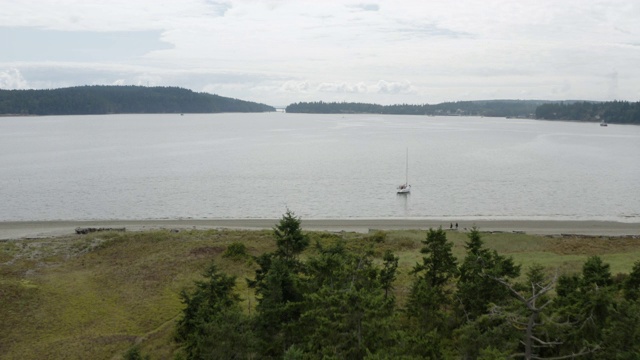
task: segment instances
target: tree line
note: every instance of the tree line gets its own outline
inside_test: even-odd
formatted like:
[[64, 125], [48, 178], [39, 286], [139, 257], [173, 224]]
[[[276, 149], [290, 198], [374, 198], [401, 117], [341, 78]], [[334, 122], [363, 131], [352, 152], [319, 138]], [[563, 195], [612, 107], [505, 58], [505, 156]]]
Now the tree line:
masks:
[[590, 121], [604, 121], [608, 123], [631, 124], [640, 124], [640, 102], [613, 101], [611, 102], [577, 102], [568, 104], [566, 103], [555, 103], [543, 104], [536, 109], [536, 118], [550, 120], [567, 120]]
[[385, 114], [463, 116], [509, 117], [520, 118], [530, 118], [550, 120], [599, 121], [623, 124], [640, 124], [640, 102], [613, 101], [609, 102], [565, 101], [560, 102], [525, 100], [494, 100], [490, 101], [470, 101], [448, 102], [431, 105], [426, 104], [420, 105], [401, 104], [397, 105], [386, 105], [346, 102], [302, 102], [292, 104], [286, 107], [286, 112], [301, 113], [347, 114], [354, 113]]
[[21, 115], [61, 115], [143, 113], [208, 113], [231, 112], [259, 112], [276, 111], [273, 107], [263, 104], [235, 99], [204, 93], [197, 93], [190, 90], [176, 87], [111, 86], [80, 86], [74, 87], [45, 90], [0, 90], [0, 114]]
[[547, 102], [534, 100], [488, 100], [486, 101], [468, 101], [448, 102], [430, 105], [429, 104], [415, 105], [405, 104], [387, 105], [347, 102], [302, 102], [292, 104], [286, 107], [286, 112], [297, 113], [324, 113], [337, 114], [360, 113], [418, 115], [474, 116], [505, 117], [513, 117], [532, 118], [535, 113], [537, 106]]
[[[182, 291], [183, 310], [176, 327], [176, 340], [181, 350], [177, 358], [200, 359], [499, 359], [511, 358], [532, 359], [636, 359], [640, 351], [640, 261], [636, 262], [630, 274], [612, 276], [608, 265], [598, 255], [588, 258], [580, 273], [560, 275], [537, 264], [524, 270], [510, 258], [486, 247], [478, 229], [471, 229], [465, 246], [466, 254], [460, 262], [452, 254], [452, 245], [443, 229], [429, 229], [422, 243], [421, 258], [412, 269], [412, 282], [405, 304], [398, 304], [394, 290], [399, 258], [389, 251], [376, 255], [372, 245], [384, 243], [384, 233], [372, 236], [369, 247], [352, 248], [336, 235], [326, 234], [334, 240], [330, 245], [311, 244], [308, 236], [301, 231], [299, 218], [288, 210], [272, 231], [277, 250], [253, 258], [258, 266], [254, 278], [246, 280], [258, 298], [255, 310], [249, 314], [240, 307], [240, 296], [233, 290], [237, 280], [211, 264], [193, 291]], [[234, 256], [246, 256], [241, 243], [227, 249]], [[128, 358], [141, 358], [139, 352], [132, 351]]]

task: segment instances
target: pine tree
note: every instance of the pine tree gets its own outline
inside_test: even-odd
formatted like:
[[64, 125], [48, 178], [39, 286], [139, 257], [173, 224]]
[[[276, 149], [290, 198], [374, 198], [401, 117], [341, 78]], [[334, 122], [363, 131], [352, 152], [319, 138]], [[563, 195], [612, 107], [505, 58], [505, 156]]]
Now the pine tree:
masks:
[[421, 253], [427, 255], [422, 258], [422, 264], [417, 263], [412, 272], [416, 277], [412, 284], [407, 306], [407, 313], [419, 331], [429, 332], [435, 329], [442, 331], [446, 328], [446, 318], [451, 314], [447, 314], [451, 304], [450, 281], [457, 276], [458, 272], [455, 258], [452, 253], [452, 243], [447, 240], [445, 232], [440, 227], [438, 230], [428, 229], [426, 240], [422, 241], [425, 246], [421, 249]]
[[241, 358], [253, 352], [254, 336], [250, 326], [249, 320], [242, 312], [238, 304], [240, 299], [233, 291], [236, 279], [219, 271], [214, 263], [203, 273], [206, 280], [195, 282], [196, 288], [192, 293], [182, 292], [181, 297], [185, 306], [182, 316], [178, 321], [176, 340], [181, 344], [187, 359], [222, 359]]
[[483, 314], [487, 313], [490, 304], [502, 304], [510, 298], [509, 290], [494, 280], [494, 278], [509, 279], [517, 278], [520, 274], [520, 266], [514, 264], [513, 259], [499, 255], [496, 251], [485, 248], [479, 230], [474, 227], [468, 235], [469, 239], [465, 245], [467, 254], [459, 268], [460, 276], [457, 285], [457, 300], [461, 306], [460, 310], [468, 321], [472, 320]]
[[371, 250], [354, 253], [346, 250], [343, 242], [339, 241], [336, 245], [324, 248], [318, 245], [319, 256], [311, 258], [307, 263], [308, 275], [308, 289], [303, 302], [303, 311], [298, 329], [300, 334], [304, 334], [303, 342], [306, 352], [321, 358], [352, 359], [362, 359], [368, 354], [373, 354], [380, 349], [388, 348], [391, 344], [392, 317], [394, 309], [394, 299], [387, 292], [395, 275], [394, 263], [398, 260], [391, 252], [386, 254], [386, 265], [384, 269], [380, 269], [373, 263]]
[[276, 242], [276, 251], [272, 253], [266, 253], [255, 259], [259, 266], [255, 279], [249, 281], [249, 286], [255, 289], [257, 297], [257, 306], [256, 327], [257, 333], [262, 341], [261, 346], [265, 356], [281, 357], [291, 345], [296, 343], [297, 334], [293, 328], [300, 316], [300, 306], [303, 299], [303, 294], [300, 275], [303, 270], [303, 265], [298, 259], [298, 255], [305, 250], [309, 243], [308, 237], [302, 232], [300, 219], [296, 217], [289, 209], [274, 228], [274, 238]]

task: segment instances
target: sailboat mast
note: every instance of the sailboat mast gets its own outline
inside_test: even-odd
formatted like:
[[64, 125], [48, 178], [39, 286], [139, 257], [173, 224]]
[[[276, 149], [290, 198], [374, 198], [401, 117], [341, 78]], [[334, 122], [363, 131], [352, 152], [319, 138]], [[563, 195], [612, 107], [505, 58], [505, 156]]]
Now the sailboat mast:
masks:
[[405, 185], [408, 185], [408, 149], [407, 147], [406, 154], [406, 174]]

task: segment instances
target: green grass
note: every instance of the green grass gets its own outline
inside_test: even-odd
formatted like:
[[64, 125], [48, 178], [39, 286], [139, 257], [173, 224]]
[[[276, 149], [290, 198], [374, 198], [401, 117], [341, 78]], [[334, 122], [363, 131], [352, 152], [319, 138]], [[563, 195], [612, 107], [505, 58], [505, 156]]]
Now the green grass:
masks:
[[[245, 279], [253, 277], [257, 265], [249, 258], [226, 258], [222, 256], [230, 244], [244, 244], [249, 255], [258, 255], [275, 249], [271, 231], [192, 230], [175, 233], [167, 231], [96, 233], [63, 237], [53, 239], [0, 241], [0, 353], [3, 359], [55, 359], [74, 358], [108, 359], [119, 358], [131, 345], [138, 344], [143, 354], [151, 354], [151, 358], [172, 358], [175, 348], [172, 339], [175, 320], [179, 317], [182, 307], [179, 295], [183, 289], [190, 289], [211, 262], [215, 261], [224, 272], [237, 277], [237, 291], [244, 300], [242, 306], [249, 311], [255, 304], [252, 291], [248, 289]], [[640, 255], [640, 240], [602, 237], [586, 238], [557, 238], [518, 234], [482, 234], [485, 244], [523, 265], [523, 270], [535, 263], [545, 266], [549, 271], [578, 272], [587, 258], [597, 254], [610, 264], [612, 274], [628, 273]], [[400, 271], [394, 287], [400, 303], [406, 298], [412, 280], [411, 269], [422, 257], [420, 250], [427, 231], [407, 230], [387, 232], [380, 243], [381, 232], [373, 231], [369, 234], [309, 232], [312, 245], [317, 242], [327, 244], [342, 238], [350, 249], [371, 248], [378, 257], [390, 249], [399, 257]], [[464, 256], [465, 232], [447, 231], [447, 238], [454, 243], [454, 254], [461, 260]], [[312, 246], [303, 257], [311, 256], [315, 251]]]

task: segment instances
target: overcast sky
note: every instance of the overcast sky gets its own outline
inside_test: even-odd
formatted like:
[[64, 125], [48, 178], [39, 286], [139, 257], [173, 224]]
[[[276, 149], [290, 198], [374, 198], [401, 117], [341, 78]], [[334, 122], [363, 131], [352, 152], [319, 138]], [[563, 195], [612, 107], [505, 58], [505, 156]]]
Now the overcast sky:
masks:
[[188, 0], [172, 1], [146, 0], [0, 0], [0, 89], [54, 88], [81, 85], [124, 85], [175, 86], [279, 106], [301, 101], [352, 101], [385, 104], [432, 104], [446, 101], [496, 99], [529, 99], [640, 100], [640, 0], [401, 0], [363, 1], [301, 0], [239, 1]]

